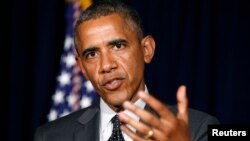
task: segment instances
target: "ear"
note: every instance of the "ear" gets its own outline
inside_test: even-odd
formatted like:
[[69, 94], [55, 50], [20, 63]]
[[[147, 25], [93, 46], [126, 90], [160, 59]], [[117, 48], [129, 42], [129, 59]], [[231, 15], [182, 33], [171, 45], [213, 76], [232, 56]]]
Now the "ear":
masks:
[[141, 42], [142, 47], [144, 55], [144, 59], [145, 63], [150, 63], [154, 55], [155, 47], [155, 41], [153, 37], [149, 35], [145, 37], [144, 37]]
[[88, 76], [85, 69], [82, 64], [81, 59], [78, 55], [77, 57], [75, 57], [77, 64], [80, 68], [86, 80], [89, 80]]

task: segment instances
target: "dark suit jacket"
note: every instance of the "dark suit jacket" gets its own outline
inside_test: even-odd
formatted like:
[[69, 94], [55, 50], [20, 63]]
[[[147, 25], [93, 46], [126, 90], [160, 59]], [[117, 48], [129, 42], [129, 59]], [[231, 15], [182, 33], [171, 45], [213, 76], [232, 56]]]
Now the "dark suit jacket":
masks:
[[[99, 141], [99, 128], [100, 114], [100, 110], [98, 106], [93, 106], [80, 110], [69, 115], [48, 123], [38, 128], [35, 135], [35, 141]], [[214, 117], [202, 112], [191, 109], [189, 109], [189, 123], [192, 141], [207, 141], [207, 124], [218, 124], [218, 120]], [[176, 113], [176, 106], [169, 106], [170, 110]], [[147, 105], [145, 109], [153, 112]]]

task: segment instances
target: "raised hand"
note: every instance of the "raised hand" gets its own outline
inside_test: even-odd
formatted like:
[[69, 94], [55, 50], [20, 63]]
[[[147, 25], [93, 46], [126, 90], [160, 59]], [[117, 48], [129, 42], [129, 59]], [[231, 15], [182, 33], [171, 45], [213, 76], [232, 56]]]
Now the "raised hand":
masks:
[[[119, 113], [120, 120], [125, 124], [121, 127], [124, 132], [131, 137], [135, 141], [153, 140], [158, 141], [191, 141], [188, 125], [188, 100], [186, 94], [186, 90], [185, 86], [179, 86], [177, 93], [177, 102], [178, 111], [176, 115], [169, 110], [167, 106], [152, 96], [144, 92], [139, 92], [138, 97], [140, 98], [156, 112], [159, 116], [155, 115], [144, 109], [142, 109], [134, 105], [127, 101], [123, 105], [124, 109], [128, 109], [139, 117], [142, 122], [138, 122], [124, 113], [123, 112]], [[136, 132], [133, 132], [127, 125], [131, 126], [136, 129]]]

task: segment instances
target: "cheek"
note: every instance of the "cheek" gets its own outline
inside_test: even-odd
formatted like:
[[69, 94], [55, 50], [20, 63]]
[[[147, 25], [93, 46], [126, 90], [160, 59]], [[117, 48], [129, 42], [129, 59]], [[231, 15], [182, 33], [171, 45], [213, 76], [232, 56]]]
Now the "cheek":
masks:
[[85, 66], [86, 70], [85, 68], [86, 72], [86, 74], [89, 79], [92, 83], [93, 85], [97, 85], [99, 77], [98, 74], [98, 70], [97, 66], [93, 64], [90, 64]]
[[143, 54], [137, 53], [139, 54], [131, 54], [133, 53], [124, 55], [120, 58], [119, 57], [119, 61], [123, 68], [128, 74], [131, 77], [129, 78], [134, 77], [138, 77], [138, 74], [142, 72], [143, 72], [144, 68], [143, 70], [144, 63], [144, 59], [142, 55]]

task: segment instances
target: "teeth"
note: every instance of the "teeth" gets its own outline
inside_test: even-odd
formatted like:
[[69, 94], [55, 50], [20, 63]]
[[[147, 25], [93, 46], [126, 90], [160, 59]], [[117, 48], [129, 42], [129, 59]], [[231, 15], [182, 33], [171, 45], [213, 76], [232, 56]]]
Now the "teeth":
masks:
[[105, 88], [109, 90], [114, 90], [118, 88], [121, 84], [121, 81], [119, 79], [115, 79], [113, 80], [112, 80], [108, 82], [104, 85]]
[[116, 80], [113, 80], [109, 83], [112, 84], [113, 84], [118, 80], [114, 79]]

